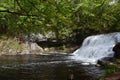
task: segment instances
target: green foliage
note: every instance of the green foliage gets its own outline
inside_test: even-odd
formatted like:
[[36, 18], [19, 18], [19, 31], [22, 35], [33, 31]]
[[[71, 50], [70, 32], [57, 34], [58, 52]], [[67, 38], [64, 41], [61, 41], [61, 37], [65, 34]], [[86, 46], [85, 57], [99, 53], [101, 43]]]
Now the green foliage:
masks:
[[114, 25], [114, 23], [119, 21], [115, 15], [117, 15], [117, 12], [119, 12], [118, 6], [119, 8], [119, 3], [117, 3], [117, 2], [111, 5], [110, 4], [111, 0], [98, 0], [100, 1], [96, 0], [81, 0], [81, 2], [82, 3], [78, 4], [76, 11], [76, 13], [78, 17], [78, 22], [81, 23], [80, 26], [90, 28], [101, 32], [104, 31], [102, 32], [107, 31], [113, 31], [110, 29], [114, 29], [112, 27], [114, 26], [114, 27], [115, 28], [119, 26], [115, 26]]
[[[0, 29], [0, 34], [4, 34], [16, 36], [17, 35], [20, 33], [28, 34], [31, 33], [43, 33], [43, 34], [50, 31], [55, 32], [57, 38], [63, 39], [67, 37], [70, 37], [76, 34], [78, 33], [73, 31], [75, 30], [79, 30], [79, 32], [83, 31], [81, 32], [89, 33], [93, 31], [102, 32], [100, 33], [104, 32], [119, 31], [120, 29], [120, 8], [120, 4], [119, 0], [115, 0], [117, 1], [113, 3], [110, 2], [113, 0], [46, 0], [48, 1], [44, 0], [0, 0], [0, 27], [5, 29], [2, 32]], [[90, 29], [90, 32], [86, 30], [86, 29]]]
[[99, 80], [105, 80], [105, 77], [111, 74], [113, 74], [118, 71], [119, 71], [119, 67], [118, 69], [115, 65], [106, 65], [101, 67], [104, 69], [105, 69], [106, 72], [105, 73], [103, 76], [101, 76]]
[[118, 72], [118, 68], [114, 66], [109, 66], [106, 68], [106, 72], [107, 76], [109, 74], [115, 73], [117, 70]]

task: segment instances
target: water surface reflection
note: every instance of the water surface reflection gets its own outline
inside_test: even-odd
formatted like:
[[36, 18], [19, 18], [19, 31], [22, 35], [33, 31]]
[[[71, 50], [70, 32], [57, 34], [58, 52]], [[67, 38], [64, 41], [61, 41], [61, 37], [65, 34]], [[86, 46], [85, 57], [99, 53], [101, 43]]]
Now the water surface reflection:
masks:
[[98, 80], [99, 77], [104, 74], [104, 71], [99, 68], [94, 66], [95, 65], [81, 65], [81, 62], [79, 61], [75, 61], [70, 59], [68, 55], [21, 55], [17, 56], [1, 56], [0, 59], [0, 80]]

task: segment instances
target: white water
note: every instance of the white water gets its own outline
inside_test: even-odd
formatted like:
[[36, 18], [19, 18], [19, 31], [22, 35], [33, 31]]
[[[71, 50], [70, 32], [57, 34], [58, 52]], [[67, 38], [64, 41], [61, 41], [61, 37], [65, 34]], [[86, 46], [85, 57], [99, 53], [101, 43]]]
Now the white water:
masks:
[[103, 34], [99, 35], [90, 36], [86, 38], [83, 42], [82, 46], [73, 53], [74, 57], [73, 55], [73, 59], [78, 60], [80, 60], [86, 63], [86, 62], [89, 63], [96, 63], [97, 61], [98, 60], [105, 57], [113, 57], [114, 53], [112, 50], [112, 49], [115, 45], [116, 43], [120, 42], [120, 32], [116, 32], [116, 33]]

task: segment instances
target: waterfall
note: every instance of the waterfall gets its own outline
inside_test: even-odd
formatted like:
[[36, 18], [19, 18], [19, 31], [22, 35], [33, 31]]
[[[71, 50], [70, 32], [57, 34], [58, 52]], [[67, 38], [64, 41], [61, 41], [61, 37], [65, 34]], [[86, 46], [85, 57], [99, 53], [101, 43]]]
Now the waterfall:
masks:
[[98, 62], [96, 61], [105, 57], [112, 57], [114, 56], [114, 52], [112, 50], [116, 43], [120, 42], [120, 32], [114, 32], [116, 33], [103, 34], [91, 36], [87, 37], [83, 42], [82, 46], [73, 53], [74, 56], [72, 57], [76, 60], [81, 60], [83, 62], [94, 63]]

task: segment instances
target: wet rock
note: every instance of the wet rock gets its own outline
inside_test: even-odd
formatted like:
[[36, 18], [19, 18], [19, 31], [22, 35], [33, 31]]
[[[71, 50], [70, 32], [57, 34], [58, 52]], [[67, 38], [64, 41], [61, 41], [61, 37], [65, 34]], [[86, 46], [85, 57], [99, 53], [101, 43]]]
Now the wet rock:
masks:
[[114, 53], [114, 57], [105, 57], [99, 60], [98, 60], [97, 64], [104, 66], [107, 65], [112, 65], [115, 60], [115, 59], [119, 58], [120, 60], [120, 43], [118, 43], [113, 47], [113, 51], [116, 53]]
[[97, 61], [96, 67], [97, 66], [103, 66], [108, 65], [112, 65], [114, 61], [114, 58], [112, 57], [105, 57]]
[[102, 66], [101, 65], [97, 63], [95, 66], [98, 67]]
[[117, 43], [113, 48], [114, 53], [115, 52], [114, 56], [115, 58], [119, 58], [120, 60], [120, 43]]

